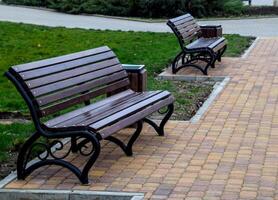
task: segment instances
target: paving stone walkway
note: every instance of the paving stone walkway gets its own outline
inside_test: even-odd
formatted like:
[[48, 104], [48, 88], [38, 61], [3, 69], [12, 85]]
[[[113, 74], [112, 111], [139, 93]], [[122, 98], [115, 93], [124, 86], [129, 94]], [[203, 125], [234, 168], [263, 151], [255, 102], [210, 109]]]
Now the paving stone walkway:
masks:
[[[81, 189], [103, 191], [118, 191], [145, 192], [145, 199], [214, 199], [278, 199], [278, 38], [259, 39], [255, 47], [246, 58], [224, 58], [222, 64], [217, 66], [215, 70], [210, 70], [210, 75], [230, 76], [231, 80], [223, 91], [199, 122], [195, 123], [176, 121], [170, 121], [167, 126], [166, 137], [158, 137], [150, 127], [146, 126], [138, 141], [135, 145], [133, 157], [126, 157], [118, 148], [111, 144], [103, 143], [101, 155], [90, 174], [91, 184], [84, 186], [80, 185], [77, 179], [66, 170], [56, 167], [49, 167], [36, 171], [25, 181], [14, 181], [5, 187], [9, 188], [72, 189]], [[72, 156], [72, 162], [80, 166], [84, 163], [83, 156]], [[121, 137], [127, 137], [129, 130], [122, 132]]]

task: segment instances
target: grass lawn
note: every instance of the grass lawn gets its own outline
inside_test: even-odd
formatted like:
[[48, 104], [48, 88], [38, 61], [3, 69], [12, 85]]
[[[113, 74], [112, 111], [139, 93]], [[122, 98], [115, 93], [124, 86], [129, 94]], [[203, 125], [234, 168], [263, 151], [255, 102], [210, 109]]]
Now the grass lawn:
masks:
[[[0, 22], [0, 73], [3, 74], [10, 66], [18, 64], [65, 54], [101, 46], [106, 45], [112, 48], [116, 53], [122, 63], [145, 64], [148, 71], [148, 88], [153, 90], [158, 89], [166, 89], [174, 93], [177, 98], [177, 102], [187, 105], [193, 104], [196, 99], [190, 97], [194, 93], [207, 90], [207, 86], [202, 87], [193, 84], [188, 86], [188, 95], [182, 96], [176, 92], [176, 84], [168, 81], [156, 81], [155, 76], [165, 68], [179, 51], [179, 45], [174, 35], [169, 33], [150, 33], [134, 32], [106, 31], [75, 29], [57, 28], [51, 28], [40, 26]], [[9, 153], [29, 134], [33, 128], [31, 124], [14, 124], [12, 125], [0, 125], [0, 162], [5, 160], [9, 157]], [[13, 86], [4, 76], [0, 76], [0, 112], [20, 111], [27, 114], [27, 107]], [[234, 35], [225, 35], [229, 42], [229, 47], [225, 56], [239, 56], [250, 44], [251, 38]]]

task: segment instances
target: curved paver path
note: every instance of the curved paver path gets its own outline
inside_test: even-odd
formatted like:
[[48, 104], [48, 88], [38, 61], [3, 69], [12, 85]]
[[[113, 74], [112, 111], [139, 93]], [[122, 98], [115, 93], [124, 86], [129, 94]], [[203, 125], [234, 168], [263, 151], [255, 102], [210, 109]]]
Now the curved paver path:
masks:
[[[74, 175], [59, 167], [49, 167], [38, 170], [24, 181], [14, 181], [7, 185], [6, 188], [35, 189], [76, 189], [108, 191], [145, 192], [145, 199], [164, 199], [173, 200], [194, 199], [223, 200], [240, 199], [244, 200], [251, 199], [278, 199], [278, 92], [278, 38], [270, 38], [266, 39], [259, 39], [254, 48], [246, 58], [224, 58], [221, 65], [210, 71], [210, 75], [230, 76], [231, 80], [203, 117], [196, 123], [176, 121], [170, 121], [167, 125], [165, 137], [158, 137], [150, 127], [145, 126], [142, 134], [134, 146], [134, 157], [126, 157], [119, 147], [112, 144], [102, 143], [103, 147], [99, 158], [90, 173], [91, 184], [82, 186]], [[70, 158], [75, 164], [80, 165], [84, 164], [84, 157], [79, 154]], [[121, 138], [128, 137], [127, 131], [123, 131]]]
[[[20, 22], [33, 24], [50, 26], [54, 27], [61, 26], [72, 28], [100, 29], [103, 30], [110, 29], [108, 30], [139, 31], [164, 32], [170, 32], [171, 30], [167, 27], [165, 23], [149, 23], [107, 18], [97, 17], [93, 16], [71, 15], [50, 11], [33, 9], [32, 8], [18, 7], [12, 6], [0, 5], [0, 20], [3, 21]], [[235, 20], [200, 21], [200, 24], [221, 24], [223, 27], [224, 33], [235, 33], [243, 35], [262, 36], [278, 36], [278, 18], [266, 18], [264, 19], [257, 19]]]

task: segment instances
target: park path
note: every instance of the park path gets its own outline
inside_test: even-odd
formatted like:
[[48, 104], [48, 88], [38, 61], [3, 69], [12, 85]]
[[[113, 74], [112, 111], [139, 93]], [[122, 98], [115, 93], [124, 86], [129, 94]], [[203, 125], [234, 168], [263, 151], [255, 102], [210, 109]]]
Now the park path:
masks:
[[[93, 16], [79, 15], [72, 15], [61, 13], [56, 12], [49, 10], [42, 10], [30, 8], [22, 7], [9, 6], [5, 5], [0, 5], [0, 21], [20, 22], [25, 23], [55, 27], [61, 26], [71, 28], [81, 28], [90, 29], [111, 30], [134, 31], [167, 32], [172, 32], [165, 23], [152, 23], [133, 21], [117, 19], [106, 18]], [[262, 19], [255, 19], [233, 20], [202, 21], [200, 21], [200, 24], [219, 24], [223, 26], [224, 33], [231, 34], [236, 34], [256, 36], [278, 36], [278, 18], [266, 18]]]
[[[30, 189], [74, 189], [102, 191], [144, 192], [146, 199], [166, 199], [171, 200], [194, 199], [220, 199], [224, 200], [233, 199], [278, 199], [278, 82], [278, 37], [274, 38], [260, 38], [253, 49], [246, 58], [223, 58], [222, 64], [217, 64], [216, 68], [209, 71], [211, 76], [229, 76], [230, 80], [222, 92], [216, 99], [201, 119], [196, 123], [177, 121], [171, 121], [167, 124], [165, 137], [158, 137], [150, 127], [145, 126], [143, 132], [134, 146], [134, 156], [127, 158], [120, 149], [112, 144], [102, 143], [102, 153], [90, 173], [91, 184], [82, 186], [74, 175], [66, 170], [59, 167], [47, 167], [39, 169], [24, 181], [13, 181], [5, 188]], [[80, 167], [85, 161], [84, 157], [80, 155], [72, 155], [69, 160]], [[130, 135], [129, 130], [125, 130], [120, 135], [122, 139]]]

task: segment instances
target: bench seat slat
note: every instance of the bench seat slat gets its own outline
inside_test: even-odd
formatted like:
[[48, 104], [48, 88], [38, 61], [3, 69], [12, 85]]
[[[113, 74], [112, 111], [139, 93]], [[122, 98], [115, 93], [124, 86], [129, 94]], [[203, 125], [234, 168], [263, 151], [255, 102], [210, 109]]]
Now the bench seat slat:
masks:
[[108, 104], [114, 103], [120, 101], [120, 103], [123, 99], [131, 97], [129, 96], [135, 94], [135, 92], [129, 89], [129, 90], [124, 91], [114, 95], [106, 98], [101, 101], [96, 102], [85, 107], [80, 108], [76, 110], [69, 112], [60, 116], [54, 118], [45, 122], [45, 125], [48, 127], [53, 127], [61, 123], [71, 119], [84, 113], [84, 114], [93, 110], [100, 107], [104, 106]]
[[156, 102], [161, 100], [161, 99], [169, 97], [171, 95], [167, 90], [156, 95], [151, 98], [144, 100], [137, 104], [119, 112], [108, 117], [95, 123], [90, 125], [93, 129], [98, 130], [124, 117], [133, 113], [134, 112], [136, 112], [145, 107], [155, 103]]
[[12, 67], [12, 69], [16, 71], [17, 73], [21, 72], [35, 69], [47, 66], [65, 62], [65, 61], [69, 61], [82, 58], [82, 57], [86, 57], [104, 52], [109, 51], [111, 51], [109, 47], [105, 46], [101, 47], [79, 52], [56, 57], [38, 61], [33, 62], [25, 64], [17, 65]]
[[80, 126], [87, 126], [91, 124], [104, 119], [110, 116], [111, 115], [128, 108], [141, 102], [142, 101], [146, 100], [153, 97], [158, 94], [162, 92], [160, 91], [155, 91], [153, 92], [135, 93], [135, 92], [131, 95], [126, 96], [120, 99], [120, 101], [116, 100], [106, 104], [98, 108], [92, 109], [86, 112], [81, 113], [81, 114], [64, 121], [55, 124], [56, 127]]
[[103, 139], [118, 131], [138, 121], [138, 119], [149, 116], [151, 114], [159, 109], [172, 103], [173, 103], [174, 99], [172, 96], [169, 97], [153, 104], [149, 106], [138, 112], [131, 114], [133, 115], [128, 116], [113, 124], [104, 128], [101, 130], [99, 130], [99, 132]]
[[137, 97], [141, 95], [142, 97], [142, 94], [134, 92], [133, 93], [123, 97], [119, 99], [112, 100], [101, 106], [94, 109], [91, 109], [81, 114], [64, 121], [59, 122], [61, 123], [56, 124], [56, 126], [61, 127], [65, 127], [73, 125], [83, 124], [87, 124], [87, 125], [89, 124], [85, 122], [88, 120], [92, 120], [92, 118], [101, 117], [97, 115], [102, 115], [105, 113], [109, 112], [109, 110], [133, 100]]
[[92, 124], [97, 122], [98, 121], [105, 119], [110, 116], [123, 110], [128, 109], [128, 108], [137, 104], [144, 100], [150, 99], [151, 98], [159, 93], [159, 91], [155, 91], [157, 92], [148, 92], [142, 93], [139, 95], [138, 95], [131, 99], [127, 99], [127, 101], [121, 103], [113, 107], [111, 107], [107, 106], [105, 111], [101, 112], [95, 111], [97, 112], [91, 113], [90, 112], [91, 116], [86, 119], [84, 119], [77, 124], [76, 124], [77, 126], [86, 125]]
[[194, 49], [209, 48], [213, 49], [216, 45], [221, 43], [226, 40], [224, 39], [226, 38], [200, 38], [198, 39], [186, 46], [187, 49]]

